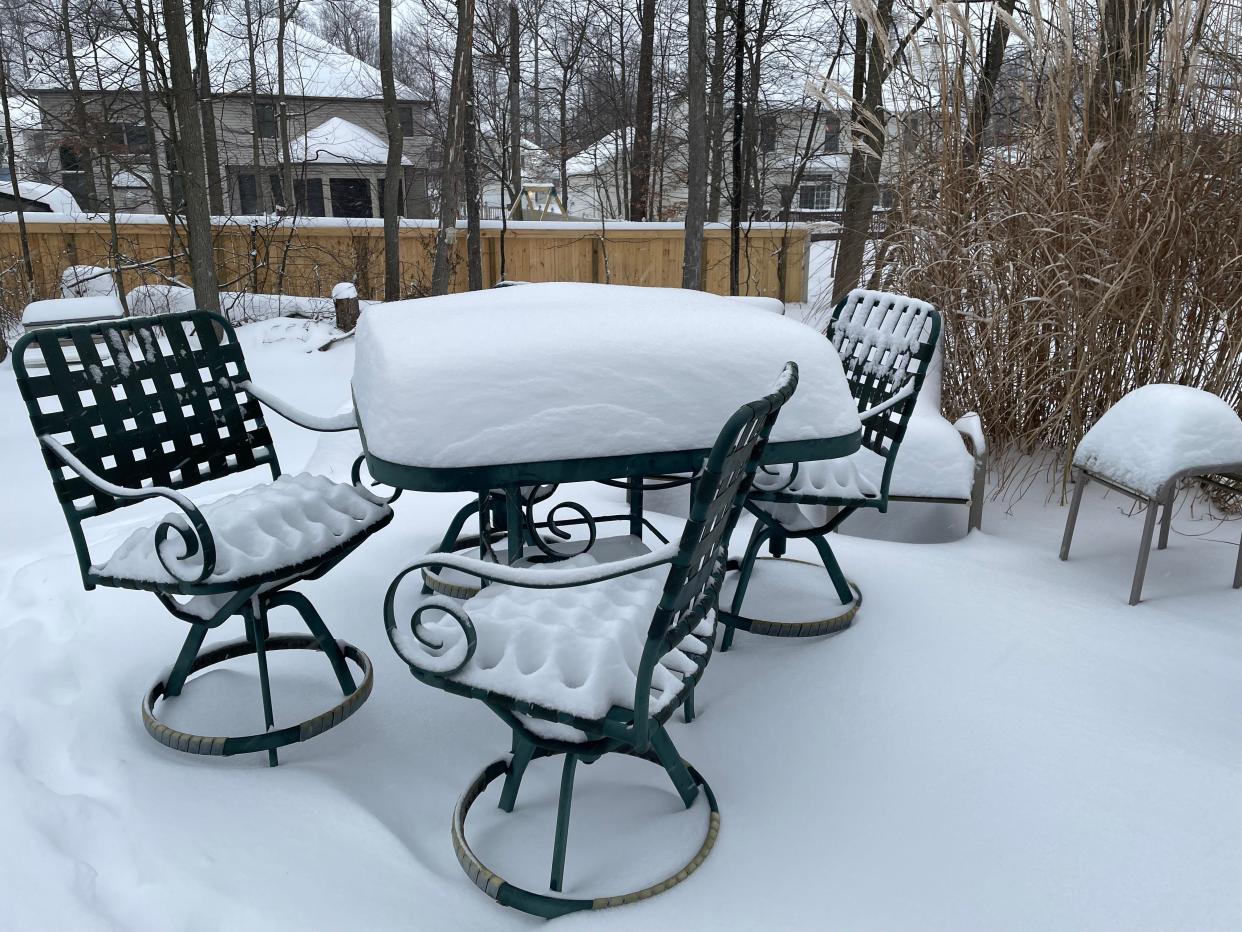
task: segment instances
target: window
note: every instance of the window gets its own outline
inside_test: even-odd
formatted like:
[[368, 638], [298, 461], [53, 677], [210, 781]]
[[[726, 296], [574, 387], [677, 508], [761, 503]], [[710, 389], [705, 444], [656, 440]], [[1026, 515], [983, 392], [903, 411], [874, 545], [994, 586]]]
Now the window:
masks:
[[59, 157], [61, 168], [61, 185], [72, 194], [79, 205], [89, 209], [90, 206], [87, 187], [87, 178], [84, 170], [85, 164], [82, 153], [77, 147], [62, 145], [59, 149]]
[[775, 149], [779, 131], [779, 123], [776, 114], [766, 114], [761, 117], [760, 124], [760, 151], [769, 153]]
[[366, 179], [348, 178], [332, 178], [329, 183], [333, 215], [337, 217], [347, 217], [368, 218], [373, 216], [370, 184]]
[[238, 188], [239, 210], [242, 215], [253, 215], [259, 213], [258, 195], [256, 177], [252, 174], [240, 174], [238, 178]]
[[828, 153], [836, 153], [841, 151], [840, 141], [841, 121], [839, 117], [835, 115], [830, 115], [826, 118], [824, 132], [824, 150]]
[[891, 209], [895, 203], [895, 193], [893, 188], [885, 186], [881, 189], [880, 196], [881, 206], [886, 209]]
[[812, 185], [803, 185], [799, 191], [799, 208], [803, 210], [825, 211], [832, 209], [832, 186], [830, 182], [822, 182]]
[[321, 179], [314, 178], [310, 179], [295, 179], [294, 186], [294, 191], [299, 213], [305, 216], [325, 216], [325, 208], [323, 188]]
[[124, 153], [139, 154], [149, 152], [149, 133], [145, 124], [137, 123], [106, 123], [105, 136], [109, 145], [113, 150]]
[[285, 210], [287, 205], [284, 196], [282, 179], [280, 175], [274, 173], [269, 175], [269, 182], [273, 206], [277, 210]]
[[413, 110], [413, 105], [398, 105], [398, 116], [403, 137], [410, 138], [415, 135], [415, 130]]
[[[384, 177], [378, 180], [378, 211], [380, 216], [384, 217], [384, 203], [386, 186]], [[404, 217], [405, 213], [404, 190], [403, 182], [399, 182], [397, 198], [398, 200], [398, 216]]]
[[277, 135], [277, 124], [274, 104], [256, 104], [255, 117], [258, 136], [263, 139], [275, 139]]

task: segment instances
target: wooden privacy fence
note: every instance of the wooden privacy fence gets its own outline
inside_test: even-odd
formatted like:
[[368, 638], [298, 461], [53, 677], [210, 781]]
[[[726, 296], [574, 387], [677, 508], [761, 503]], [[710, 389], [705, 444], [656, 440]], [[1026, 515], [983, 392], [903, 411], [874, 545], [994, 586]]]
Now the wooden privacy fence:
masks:
[[[503, 275], [508, 279], [530, 281], [570, 281], [676, 287], [681, 285], [684, 230], [679, 223], [510, 223], [505, 231], [498, 222], [488, 221], [481, 231], [483, 285], [491, 285]], [[280, 223], [226, 221], [214, 227], [220, 290], [326, 296], [338, 281], [355, 281], [361, 298], [383, 297], [383, 221], [312, 218]], [[119, 268], [125, 291], [137, 285], [177, 279], [189, 284], [189, 265], [181, 230], [146, 215], [118, 217], [115, 242], [107, 220], [28, 215], [27, 222], [38, 297], [56, 295], [61, 271], [71, 264]], [[796, 225], [754, 224], [743, 232], [741, 255], [741, 293], [807, 301], [808, 229]], [[437, 230], [431, 221], [405, 220], [400, 233], [403, 292], [409, 297], [428, 293]], [[705, 288], [715, 293], [728, 294], [730, 245], [728, 227], [713, 224], [704, 233]], [[6, 292], [17, 295], [20, 249], [16, 220], [10, 213], [0, 220], [0, 276]], [[451, 289], [458, 292], [467, 288], [466, 230], [457, 229]], [[779, 256], [785, 250], [783, 276]]]

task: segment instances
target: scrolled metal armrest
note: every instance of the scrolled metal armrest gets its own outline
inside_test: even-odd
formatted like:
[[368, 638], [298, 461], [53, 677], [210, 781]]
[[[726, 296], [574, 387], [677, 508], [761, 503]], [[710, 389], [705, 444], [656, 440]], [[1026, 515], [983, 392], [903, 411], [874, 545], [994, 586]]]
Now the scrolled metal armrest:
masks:
[[322, 432], [339, 432], [359, 429], [356, 414], [353, 410], [329, 416], [314, 415], [301, 411], [273, 393], [249, 380], [233, 383], [235, 388], [245, 392], [286, 419], [306, 429]]
[[[413, 612], [409, 621], [409, 630], [415, 642], [410, 642], [398, 625], [395, 607], [396, 595], [403, 581], [419, 567], [411, 566], [402, 571], [389, 586], [384, 601], [384, 616], [386, 632], [395, 651], [412, 668], [441, 675], [450, 676], [461, 670], [474, 655], [477, 645], [477, 635], [472, 621], [463, 607], [445, 597], [435, 597], [422, 602]], [[442, 612], [455, 620], [464, 635], [465, 649], [460, 659], [453, 660], [451, 648], [446, 652], [444, 642], [430, 640], [424, 631], [422, 618], [425, 613], [432, 610]]]
[[[354, 463], [351, 470], [351, 479], [353, 487], [364, 497], [378, 505], [390, 505], [399, 498], [403, 490], [396, 487], [390, 496], [379, 496], [372, 492], [362, 480], [361, 471], [366, 459], [365, 454], [359, 456]], [[371, 485], [378, 485], [374, 481]]]
[[[93, 471], [58, 441], [48, 435], [40, 435], [40, 441], [66, 465], [96, 490], [117, 499], [128, 500], [140, 500], [159, 497], [171, 501], [185, 513], [183, 520], [190, 526], [177, 522], [176, 517], [164, 519], [157, 527], [155, 533], [155, 552], [162, 566], [175, 579], [181, 582], [194, 584], [204, 582], [215, 570], [216, 551], [214, 539], [209, 526], [199, 509], [191, 500], [174, 489], [158, 486], [135, 488], [116, 485]], [[165, 559], [164, 546], [170, 533], [175, 531], [181, 538], [185, 550], [172, 565]], [[201, 551], [202, 555], [202, 567], [195, 573], [184, 576], [180, 562], [189, 560]]]
[[591, 584], [627, 575], [671, 562], [677, 552], [677, 544], [671, 543], [649, 553], [624, 560], [613, 561], [592, 566], [557, 569], [538, 567], [514, 567], [449, 552], [431, 553], [415, 561], [404, 570], [402, 575], [424, 567], [447, 567], [482, 579], [525, 588], [567, 588]]
[[[784, 464], [790, 467], [788, 476], [782, 484], [772, 486], [760, 485], [757, 481], [753, 485], [751, 494], [761, 498], [766, 495], [773, 495], [785, 492], [792, 487], [799, 473], [801, 463], [795, 461], [790, 464]], [[770, 476], [780, 476], [780, 469], [761, 464], [757, 467], [759, 472]]]

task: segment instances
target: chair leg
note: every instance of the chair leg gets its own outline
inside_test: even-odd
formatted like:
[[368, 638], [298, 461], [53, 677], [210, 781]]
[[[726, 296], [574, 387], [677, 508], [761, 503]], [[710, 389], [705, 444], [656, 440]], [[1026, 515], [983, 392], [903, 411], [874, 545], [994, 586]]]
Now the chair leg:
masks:
[[[757, 519], [753, 529], [740, 567], [733, 599], [730, 610], [732, 614], [739, 614], [759, 551], [765, 539], [776, 533], [774, 528]], [[735, 629], [726, 623], [721, 645], [721, 653], [726, 652], [732, 645]]]
[[[274, 726], [274, 718], [266, 652], [267, 626], [261, 603], [257, 597], [250, 604], [245, 613], [247, 635], [255, 646], [260, 678], [262, 701], [266, 728], [269, 732]], [[276, 749], [269, 749], [268, 753], [269, 767], [278, 766], [278, 757]]]
[[1170, 490], [1163, 505], [1162, 513], [1160, 521], [1160, 528], [1157, 546], [1157, 549], [1162, 550], [1167, 548], [1170, 531], [1172, 514], [1174, 503], [1174, 491]]
[[698, 787], [664, 727], [658, 727], [651, 736], [651, 747], [660, 763], [668, 773], [686, 808], [689, 808], [697, 797]]
[[536, 748], [534, 744], [520, 738], [515, 732], [512, 757], [507, 769], [499, 804], [501, 811], [512, 812], [525, 770], [533, 758]]
[[810, 538], [817, 550], [833, 583], [842, 604], [847, 605], [854, 600], [854, 595], [835, 557], [825, 535], [815, 535]]
[[344, 695], [350, 695], [356, 690], [356, 683], [336, 640], [332, 636], [324, 621], [308, 598], [301, 593], [291, 590], [285, 590], [265, 597], [264, 616], [267, 608], [278, 606], [287, 606], [296, 610], [315, 639], [320, 649], [327, 657], [333, 669]]
[[1242, 540], [1239, 541], [1239, 551], [1233, 583], [1233, 588], [1237, 589], [1242, 587]]
[[1129, 600], [1130, 606], [1139, 603], [1153, 537], [1158, 509], [1157, 503], [1152, 500], [1148, 500], [1141, 542]]
[[550, 885], [550, 889], [555, 892], [561, 892], [563, 888], [563, 879], [573, 787], [577, 756], [573, 754], [566, 754], [562, 772]]
[[693, 682], [689, 685], [687, 692], [687, 696], [682, 709], [684, 722], [688, 724], [693, 722], [695, 717], [694, 698], [694, 685]]
[[787, 548], [787, 537], [784, 532], [778, 529], [773, 529], [768, 545], [770, 555], [775, 558], [780, 558], [785, 555]]
[[1067, 561], [1082, 497], [1085, 488], [1089, 480], [1088, 474], [1080, 468], [1075, 468], [1073, 472], [1074, 489], [1069, 512], [1067, 516], [1059, 557], [1063, 561]]
[[166, 684], [165, 695], [170, 697], [180, 695], [191, 668], [197, 656], [208, 631], [208, 626], [201, 624], [193, 624], [169, 676]]

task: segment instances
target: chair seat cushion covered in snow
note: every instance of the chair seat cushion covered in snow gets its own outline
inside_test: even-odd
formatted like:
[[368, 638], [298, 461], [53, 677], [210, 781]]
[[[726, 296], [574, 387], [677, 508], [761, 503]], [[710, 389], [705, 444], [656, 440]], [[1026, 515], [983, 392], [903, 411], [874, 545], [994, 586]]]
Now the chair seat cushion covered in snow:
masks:
[[1169, 480], [1177, 476], [1209, 473], [1212, 468], [1242, 463], [1242, 418], [1218, 396], [1192, 387], [1169, 384], [1150, 384], [1131, 391], [1110, 408], [1085, 435], [1074, 455], [1073, 465], [1149, 498], [1161, 497]]
[[[545, 591], [493, 583], [463, 605], [475, 625], [477, 648], [467, 663], [448, 678], [465, 685], [590, 719], [602, 719], [613, 706], [631, 706], [648, 631], [663, 590], [668, 569], [659, 566], [635, 574], [576, 587]], [[661, 658], [652, 675], [651, 713], [658, 714], [680, 694], [684, 677], [697, 674], [700, 668], [689, 655], [703, 656], [715, 625], [710, 616]], [[584, 555], [556, 564], [559, 569], [597, 565], [594, 557]], [[558, 730], [552, 736], [571, 739], [576, 733]], [[528, 718], [527, 724], [537, 731], [542, 722]]]
[[[365, 497], [356, 487], [306, 473], [282, 476], [200, 507], [214, 538], [216, 557], [214, 571], [201, 583], [206, 586], [226, 584], [239, 589], [260, 577], [295, 575], [300, 568], [320, 563], [337, 550], [345, 547], [391, 515], [391, 507]], [[164, 565], [178, 564], [192, 574], [201, 564], [201, 553], [182, 559], [185, 545], [178, 534], [168, 534], [157, 547], [155, 526], [145, 526], [133, 531], [107, 560], [92, 569], [102, 578], [139, 583], [172, 585], [177, 581]], [[162, 519], [192, 534], [192, 529], [182, 514], [173, 512]]]

